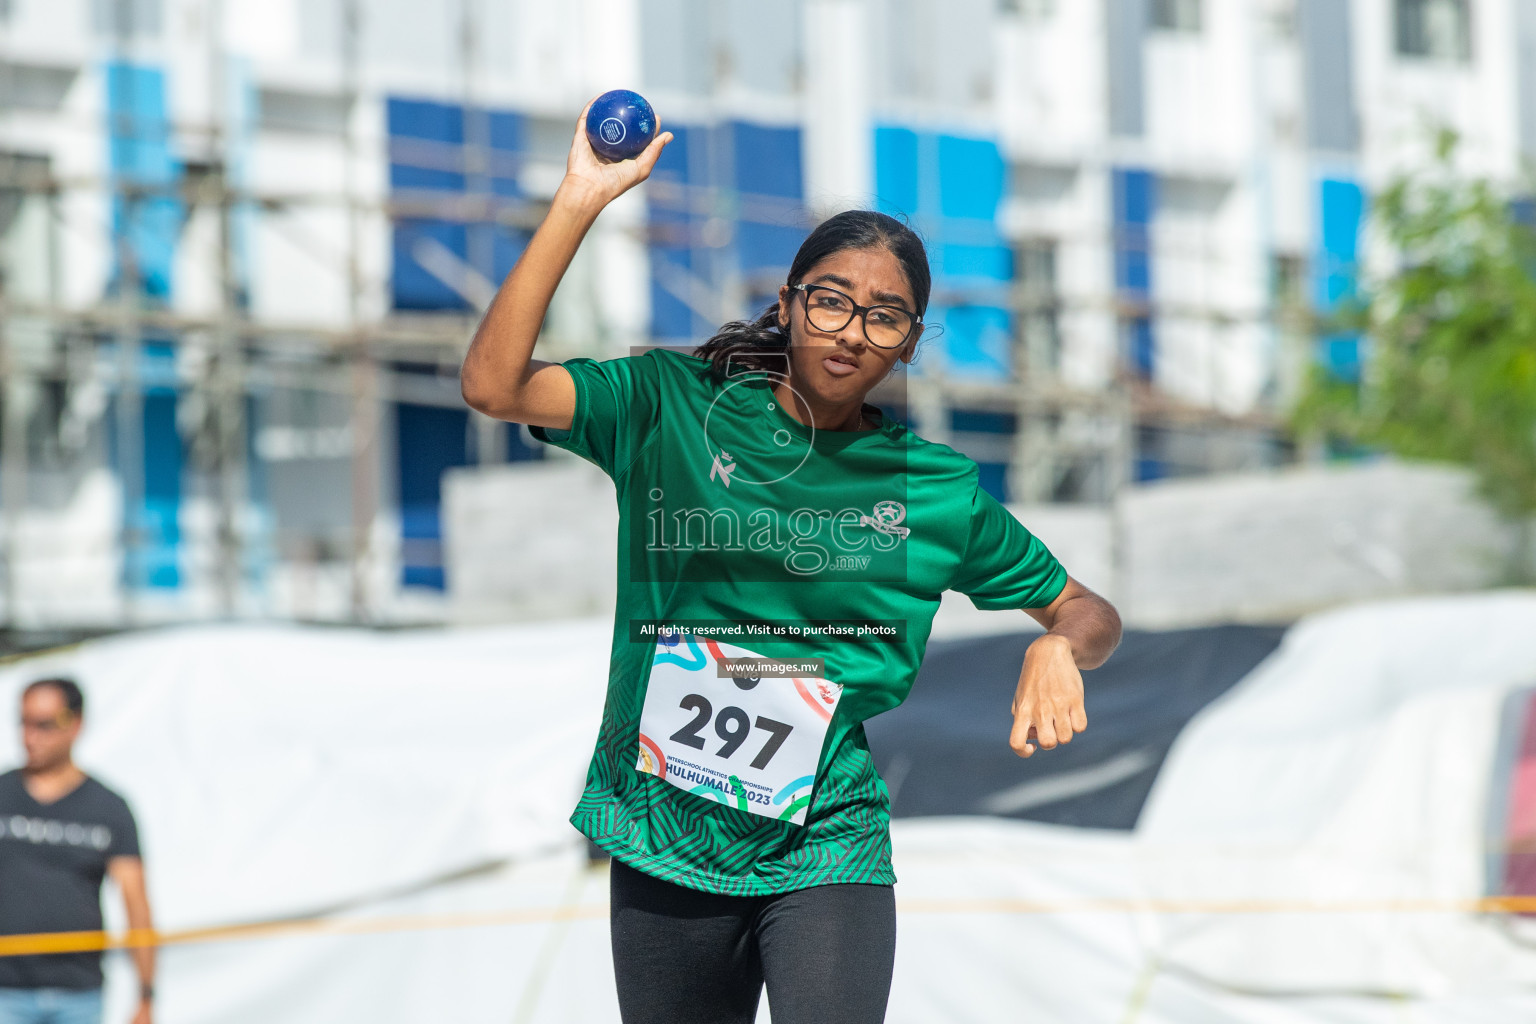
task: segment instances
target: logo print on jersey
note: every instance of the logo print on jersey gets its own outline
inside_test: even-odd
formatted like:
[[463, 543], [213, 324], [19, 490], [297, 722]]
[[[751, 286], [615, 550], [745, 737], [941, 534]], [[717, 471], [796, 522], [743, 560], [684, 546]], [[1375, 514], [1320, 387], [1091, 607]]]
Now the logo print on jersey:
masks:
[[[770, 486], [792, 476], [809, 459], [816, 430], [814, 423], [805, 425], [809, 437], [797, 436], [783, 423], [777, 395], [770, 385], [776, 381], [789, 385], [781, 374], [755, 372], [728, 379], [712, 401], [704, 417], [703, 438], [705, 449], [713, 460], [711, 478], [735, 470], [730, 478], [722, 477], [727, 485]], [[722, 400], [728, 393], [734, 396], [724, 407], [737, 409], [717, 416]], [[745, 420], [737, 418], [737, 411], [746, 413]]]
[[713, 481], [717, 476], [728, 489], [730, 485], [730, 474], [737, 468], [731, 456], [722, 449], [714, 458], [709, 477]]
[[906, 514], [904, 505], [896, 501], [887, 500], [879, 502], [873, 508], [873, 515], [860, 517], [860, 524], [869, 526], [888, 536], [904, 538], [910, 535], [910, 529], [899, 525], [904, 519]]

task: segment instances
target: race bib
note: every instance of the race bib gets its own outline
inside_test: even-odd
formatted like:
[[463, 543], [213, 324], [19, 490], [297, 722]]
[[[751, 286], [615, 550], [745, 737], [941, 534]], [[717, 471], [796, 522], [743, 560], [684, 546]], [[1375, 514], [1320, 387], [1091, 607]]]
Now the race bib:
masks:
[[725, 675], [719, 667], [727, 659], [757, 659], [763, 656], [741, 648], [684, 633], [665, 636], [656, 644], [641, 718], [637, 770], [656, 776], [692, 794], [755, 814], [804, 825], [825, 737], [842, 692], [840, 684], [812, 675]]

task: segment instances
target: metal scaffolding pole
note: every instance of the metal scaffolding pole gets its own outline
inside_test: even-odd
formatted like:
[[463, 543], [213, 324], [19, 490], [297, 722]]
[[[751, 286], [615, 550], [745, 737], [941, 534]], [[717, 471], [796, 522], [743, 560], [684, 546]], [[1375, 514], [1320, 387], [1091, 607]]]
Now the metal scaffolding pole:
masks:
[[342, 32], [345, 124], [344, 151], [347, 233], [347, 271], [348, 321], [352, 334], [351, 347], [352, 398], [350, 420], [352, 447], [351, 486], [352, 534], [350, 585], [352, 618], [365, 623], [373, 617], [370, 580], [373, 558], [372, 535], [378, 508], [378, 473], [379, 391], [378, 368], [362, 323], [361, 212], [355, 196], [358, 181], [356, 125], [360, 92], [359, 50], [362, 19], [361, 0], [344, 0]]
[[[0, 289], [0, 433], [0, 521], [4, 522], [5, 616], [14, 624], [28, 597], [19, 591], [20, 523], [31, 500], [49, 493], [56, 461], [45, 412], [55, 400], [75, 403], [78, 379], [107, 392], [114, 404], [79, 402], [74, 421], [105, 425], [120, 488], [121, 613], [129, 622], [143, 618], [157, 524], [145, 502], [145, 383], [144, 348], [168, 345], [199, 371], [181, 411], [199, 475], [189, 478], [213, 504], [212, 547], [194, 547], [199, 599], [211, 588], [219, 614], [234, 618], [250, 611], [251, 391], [267, 387], [322, 393], [347, 411], [325, 425], [329, 455], [289, 454], [291, 460], [336, 458], [337, 474], [321, 527], [295, 513], [285, 537], [324, 537], [334, 612], [361, 622], [379, 621], [386, 538], [380, 531], [383, 490], [390, 477], [386, 400], [457, 408], [446, 370], [436, 378], [393, 369], [396, 362], [447, 365], [463, 350], [476, 311], [379, 312], [375, 228], [394, 219], [439, 221], [467, 231], [466, 250], [411, 255], [475, 307], [495, 283], [496, 231], [534, 229], [544, 210], [538, 197], [500, 195], [496, 184], [519, 175], [523, 156], [493, 148], [487, 97], [495, 95], [495, 69], [487, 61], [482, 0], [461, 0], [438, 11], [457, 23], [465, 133], [459, 142], [390, 138], [389, 163], [465, 174], [465, 191], [372, 187], [379, 143], [362, 101], [376, 85], [363, 61], [364, 0], [340, 0], [340, 92], [346, 122], [305, 143], [342, 156], [342, 180], [250, 181], [239, 170], [249, 127], [230, 107], [236, 70], [223, 44], [226, 0], [207, 0], [209, 120], [142, 122], [132, 73], [111, 81], [109, 143], [133, 147], [168, 129], [193, 153], [207, 136], [206, 174], [195, 161], [179, 183], [114, 162], [94, 172], [75, 164], [0, 160], [0, 190], [48, 196], [61, 231], [110, 238], [115, 290], [91, 303], [74, 290]], [[938, 352], [875, 398], [904, 406], [923, 435], [1007, 467], [1014, 500], [1107, 499], [1132, 479], [1138, 426], [1190, 432], [1221, 426], [1269, 430], [1274, 416], [1231, 417], [1179, 403], [1129, 375], [1121, 350], [1113, 381], [1089, 392], [1072, 386], [1026, 336], [1045, 314], [1109, 321], [1128, 315], [1114, 290], [1061, 294], [1000, 284], [968, 289], [957, 304], [1005, 307], [1019, 325], [1011, 376], [979, 382], [945, 366]], [[683, 300], [697, 324], [757, 311], [744, 304], [777, 282], [744, 276], [733, 247], [734, 226], [745, 221], [810, 227], [796, 201], [737, 192], [727, 102], [702, 105], [700, 143], [689, 147], [691, 185], [658, 178], [646, 186], [646, 199], [663, 212], [629, 237], [655, 245], [651, 284]], [[345, 320], [285, 322], [247, 310], [241, 231], [259, 214], [263, 234], [300, 247], [345, 281]], [[184, 248], [214, 273], [214, 301], [198, 309], [195, 295], [180, 292], [176, 308], [144, 298], [146, 277], [161, 270], [137, 234], [147, 212], [170, 199], [197, 210], [197, 230], [216, 225], [216, 252]], [[1212, 296], [1145, 304], [1134, 315], [1250, 324], [1273, 321], [1274, 309], [1218, 309]], [[110, 0], [105, 9], [114, 19], [112, 76], [135, 57], [137, 0]], [[467, 446], [482, 466], [505, 461], [506, 425], [472, 412]], [[1012, 437], [955, 424], [955, 409], [1012, 416]], [[34, 358], [30, 322], [52, 347], [88, 355], [67, 365]], [[102, 120], [64, 111], [61, 130], [101, 132]], [[108, 228], [69, 197], [88, 195], [115, 214]], [[1206, 266], [1224, 256], [1204, 235], [1187, 255]], [[564, 326], [556, 314], [552, 341], [559, 355], [587, 354], [558, 335]], [[659, 253], [670, 246], [689, 251], [689, 270], [669, 265]], [[1306, 313], [1296, 311], [1289, 331], [1304, 339], [1313, 327]], [[1081, 243], [1094, 226], [1048, 239]], [[340, 214], [335, 237], [313, 226]], [[282, 423], [295, 438], [311, 427]], [[349, 456], [346, 485], [338, 469]]]
[[[14, 629], [19, 620], [21, 595], [18, 576], [21, 547], [21, 528], [27, 502], [28, 454], [27, 429], [32, 386], [13, 350], [7, 324], [0, 324], [0, 378], [4, 379], [2, 437], [0, 443], [0, 512], [3, 516], [5, 547], [4, 599], [6, 619]], [[4, 267], [0, 267], [0, 293], [4, 286]]]
[[[122, 501], [123, 617], [130, 626], [138, 620], [139, 590], [146, 585], [145, 480], [144, 409], [141, 376], [143, 330], [140, 320], [142, 272], [130, 233], [144, 200], [139, 191], [113, 173], [111, 197], [122, 204], [121, 215], [113, 214], [113, 251], [117, 260], [117, 365], [115, 407], [116, 451]], [[139, 123], [138, 104], [134, 102], [135, 78], [119, 66], [120, 85], [129, 92], [125, 102], [110, 111], [110, 133], [135, 140], [144, 126]], [[133, 5], [131, 0], [115, 0], [113, 4], [115, 59], [119, 65], [129, 53], [133, 34]]]
[[244, 361], [241, 341], [234, 322], [241, 305], [235, 258], [235, 216], [230, 177], [235, 162], [233, 131], [245, 128], [243, 122], [232, 125], [230, 106], [233, 91], [223, 41], [223, 0], [210, 0], [211, 15], [209, 33], [213, 106], [210, 115], [218, 217], [218, 312], [205, 383], [211, 417], [205, 428], [214, 436], [202, 439], [213, 455], [210, 468], [217, 500], [216, 535], [218, 602], [223, 617], [235, 617], [239, 611], [244, 550], [241, 521], [247, 498], [247, 485]]

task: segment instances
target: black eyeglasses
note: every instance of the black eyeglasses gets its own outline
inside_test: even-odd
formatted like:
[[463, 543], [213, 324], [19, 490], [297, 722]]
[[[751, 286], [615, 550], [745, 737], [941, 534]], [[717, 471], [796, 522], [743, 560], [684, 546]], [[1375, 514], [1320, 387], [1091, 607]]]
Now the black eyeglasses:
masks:
[[882, 348], [895, 348], [905, 343], [922, 320], [902, 307], [884, 305], [862, 306], [839, 290], [827, 286], [802, 284], [791, 285], [792, 289], [804, 293], [807, 323], [819, 332], [836, 333], [842, 330], [857, 316], [862, 318], [865, 336], [872, 345]]

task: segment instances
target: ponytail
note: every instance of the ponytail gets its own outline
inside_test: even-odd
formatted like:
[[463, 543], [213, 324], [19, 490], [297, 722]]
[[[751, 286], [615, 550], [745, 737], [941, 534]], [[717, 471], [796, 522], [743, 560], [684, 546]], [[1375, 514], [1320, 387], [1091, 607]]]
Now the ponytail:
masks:
[[695, 350], [695, 355], [709, 361], [711, 374], [718, 380], [739, 376], [745, 372], [760, 372], [782, 377], [788, 374], [788, 334], [780, 329], [778, 323], [779, 306], [774, 302], [755, 320], [740, 320], [727, 323], [713, 336]]

